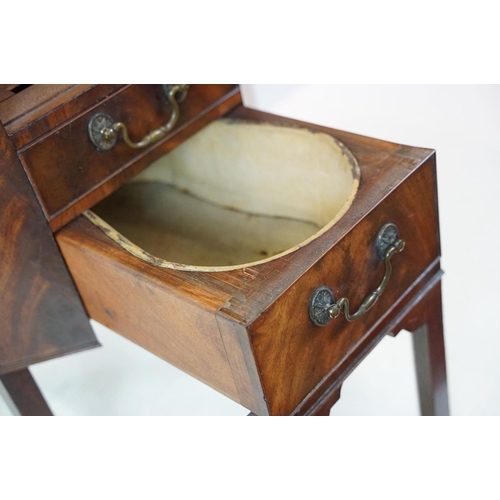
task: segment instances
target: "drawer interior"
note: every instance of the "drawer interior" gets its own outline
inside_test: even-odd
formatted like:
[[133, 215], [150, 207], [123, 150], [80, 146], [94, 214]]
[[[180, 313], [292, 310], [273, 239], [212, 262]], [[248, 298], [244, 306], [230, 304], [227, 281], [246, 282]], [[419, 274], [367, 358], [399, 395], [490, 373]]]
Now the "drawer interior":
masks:
[[221, 119], [207, 126], [176, 149], [157, 160], [140, 174], [93, 208], [86, 216], [118, 244], [131, 253], [158, 266], [177, 269], [213, 271], [246, 267], [271, 260], [292, 252], [316, 238], [330, 227], [346, 212], [353, 200], [359, 184], [359, 168], [353, 155], [338, 141], [328, 134], [313, 132], [304, 128], [257, 123], [241, 120]]

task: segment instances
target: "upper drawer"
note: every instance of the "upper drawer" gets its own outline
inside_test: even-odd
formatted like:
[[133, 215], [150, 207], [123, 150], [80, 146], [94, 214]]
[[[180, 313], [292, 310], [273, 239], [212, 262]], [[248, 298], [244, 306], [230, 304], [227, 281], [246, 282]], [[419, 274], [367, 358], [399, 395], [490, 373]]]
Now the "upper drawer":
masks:
[[130, 85], [96, 106], [88, 108], [74, 119], [22, 151], [20, 157], [38, 195], [51, 226], [55, 230], [109, 194], [127, 179], [137, 173], [154, 159], [155, 155], [161, 155], [173, 148], [200, 128], [241, 102], [237, 86], [228, 84], [214, 85], [191, 85], [185, 97], [179, 105], [179, 116], [174, 128], [158, 141], [143, 148], [136, 149], [128, 146], [120, 135], [114, 147], [108, 150], [100, 150], [90, 141], [88, 128], [90, 119], [99, 113], [109, 115], [114, 122], [121, 122], [126, 126], [131, 140], [135, 143], [152, 131], [168, 123], [172, 115], [172, 107], [169, 102], [163, 84]]

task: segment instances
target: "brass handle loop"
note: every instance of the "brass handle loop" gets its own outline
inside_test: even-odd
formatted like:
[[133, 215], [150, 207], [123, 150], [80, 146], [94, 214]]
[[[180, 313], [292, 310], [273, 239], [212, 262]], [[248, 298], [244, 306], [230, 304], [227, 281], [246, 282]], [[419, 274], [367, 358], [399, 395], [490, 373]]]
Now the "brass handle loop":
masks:
[[144, 138], [137, 142], [133, 142], [129, 137], [128, 130], [125, 124], [121, 122], [115, 122], [109, 115], [102, 113], [95, 115], [89, 120], [88, 129], [89, 138], [96, 148], [100, 150], [108, 150], [114, 147], [121, 131], [124, 142], [131, 148], [136, 149], [141, 149], [153, 144], [163, 138], [174, 128], [178, 121], [180, 114], [179, 104], [185, 97], [189, 87], [187, 84], [171, 84], [169, 85], [164, 85], [168, 100], [172, 107], [172, 113], [168, 123], [148, 133]]
[[395, 224], [389, 223], [384, 225], [378, 234], [376, 242], [376, 249], [379, 259], [383, 260], [385, 264], [385, 273], [378, 287], [365, 298], [356, 312], [352, 314], [349, 311], [349, 298], [343, 297], [335, 301], [333, 292], [328, 286], [320, 286], [313, 293], [309, 305], [309, 316], [312, 322], [318, 326], [324, 326], [332, 319], [338, 317], [343, 310], [346, 319], [350, 322], [357, 320], [373, 307], [386, 288], [392, 272], [391, 258], [397, 253], [401, 252], [404, 248], [406, 242], [398, 237], [398, 231]]

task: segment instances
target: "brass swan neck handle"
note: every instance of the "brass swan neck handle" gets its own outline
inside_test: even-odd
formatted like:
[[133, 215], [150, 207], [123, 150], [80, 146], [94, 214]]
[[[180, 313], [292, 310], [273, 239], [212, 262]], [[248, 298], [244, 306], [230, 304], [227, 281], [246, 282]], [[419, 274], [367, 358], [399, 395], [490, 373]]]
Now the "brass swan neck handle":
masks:
[[168, 122], [164, 125], [150, 132], [139, 141], [134, 142], [130, 139], [127, 127], [123, 122], [115, 122], [109, 115], [102, 113], [95, 115], [89, 120], [88, 127], [89, 138], [96, 148], [100, 150], [108, 150], [114, 147], [121, 132], [124, 141], [131, 149], [141, 149], [157, 142], [169, 133], [174, 128], [178, 121], [180, 114], [179, 104], [185, 97], [189, 88], [189, 84], [165, 84], [164, 88], [169, 102], [172, 107], [172, 113]]
[[349, 299], [345, 297], [338, 299], [332, 306], [328, 308], [328, 314], [331, 319], [338, 317], [343, 308], [345, 317], [349, 323], [356, 320], [370, 310], [384, 291], [389, 281], [392, 272], [391, 259], [395, 254], [402, 251], [405, 244], [402, 239], [399, 239], [387, 249], [384, 260], [386, 270], [383, 278], [378, 287], [365, 298], [355, 313], [350, 314], [349, 309]]
[[333, 292], [328, 286], [320, 286], [313, 293], [309, 305], [309, 316], [312, 322], [318, 326], [324, 326], [332, 319], [337, 318], [343, 310], [346, 319], [350, 322], [354, 321], [358, 319], [371, 309], [387, 287], [392, 271], [391, 259], [397, 253], [401, 252], [404, 248], [406, 242], [398, 237], [398, 231], [395, 224], [389, 223], [383, 226], [378, 234], [376, 242], [376, 249], [379, 259], [383, 260], [385, 264], [385, 273], [378, 287], [365, 298], [359, 307], [357, 311], [351, 314], [349, 311], [349, 300], [346, 296], [335, 301]]

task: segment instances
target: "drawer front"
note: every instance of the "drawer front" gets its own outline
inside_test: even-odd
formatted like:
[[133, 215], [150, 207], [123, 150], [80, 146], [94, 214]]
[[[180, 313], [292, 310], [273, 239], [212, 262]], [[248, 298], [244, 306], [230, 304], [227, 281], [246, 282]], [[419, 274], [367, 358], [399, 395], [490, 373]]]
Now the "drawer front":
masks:
[[[52, 221], [97, 188], [101, 193], [90, 198], [88, 203], [83, 202], [78, 210], [73, 210], [69, 220], [98, 201], [118, 187], [120, 183], [103, 186], [110, 179], [154, 150], [161, 150], [161, 154], [178, 144], [172, 138], [178, 136], [181, 141], [213, 119], [226, 112], [241, 101], [235, 85], [191, 85], [186, 97], [180, 104], [179, 118], [173, 130], [161, 141], [141, 149], [134, 149], [126, 145], [120, 135], [114, 147], [108, 150], [98, 150], [90, 141], [88, 131], [89, 120], [95, 115], [101, 113], [107, 114], [116, 122], [121, 122], [126, 125], [131, 140], [137, 142], [150, 132], [168, 123], [173, 111], [162, 85], [131, 85], [60, 129], [27, 149], [21, 154], [21, 158], [40, 199], [48, 219]], [[64, 220], [51, 228], [56, 229], [68, 220]]]
[[[438, 232], [434, 191], [433, 164], [428, 162], [414, 173], [299, 279], [251, 325], [249, 334], [270, 414], [287, 415], [330, 373], [352, 353], [363, 339], [438, 256]], [[406, 245], [402, 252], [395, 254], [392, 259], [392, 272], [387, 287], [373, 307], [355, 321], [348, 323], [343, 313], [323, 326], [316, 326], [311, 322], [308, 310], [312, 294], [321, 284], [332, 288], [336, 300], [347, 296], [351, 313], [355, 312], [367, 296], [377, 288], [385, 273], [385, 264], [376, 256], [375, 241], [379, 230], [388, 222], [395, 223]]]
[[6, 102], [0, 104], [0, 118], [14, 145], [17, 150], [26, 149], [33, 143], [68, 123], [89, 109], [105, 101], [128, 85], [120, 84], [34, 84], [18, 93]]

